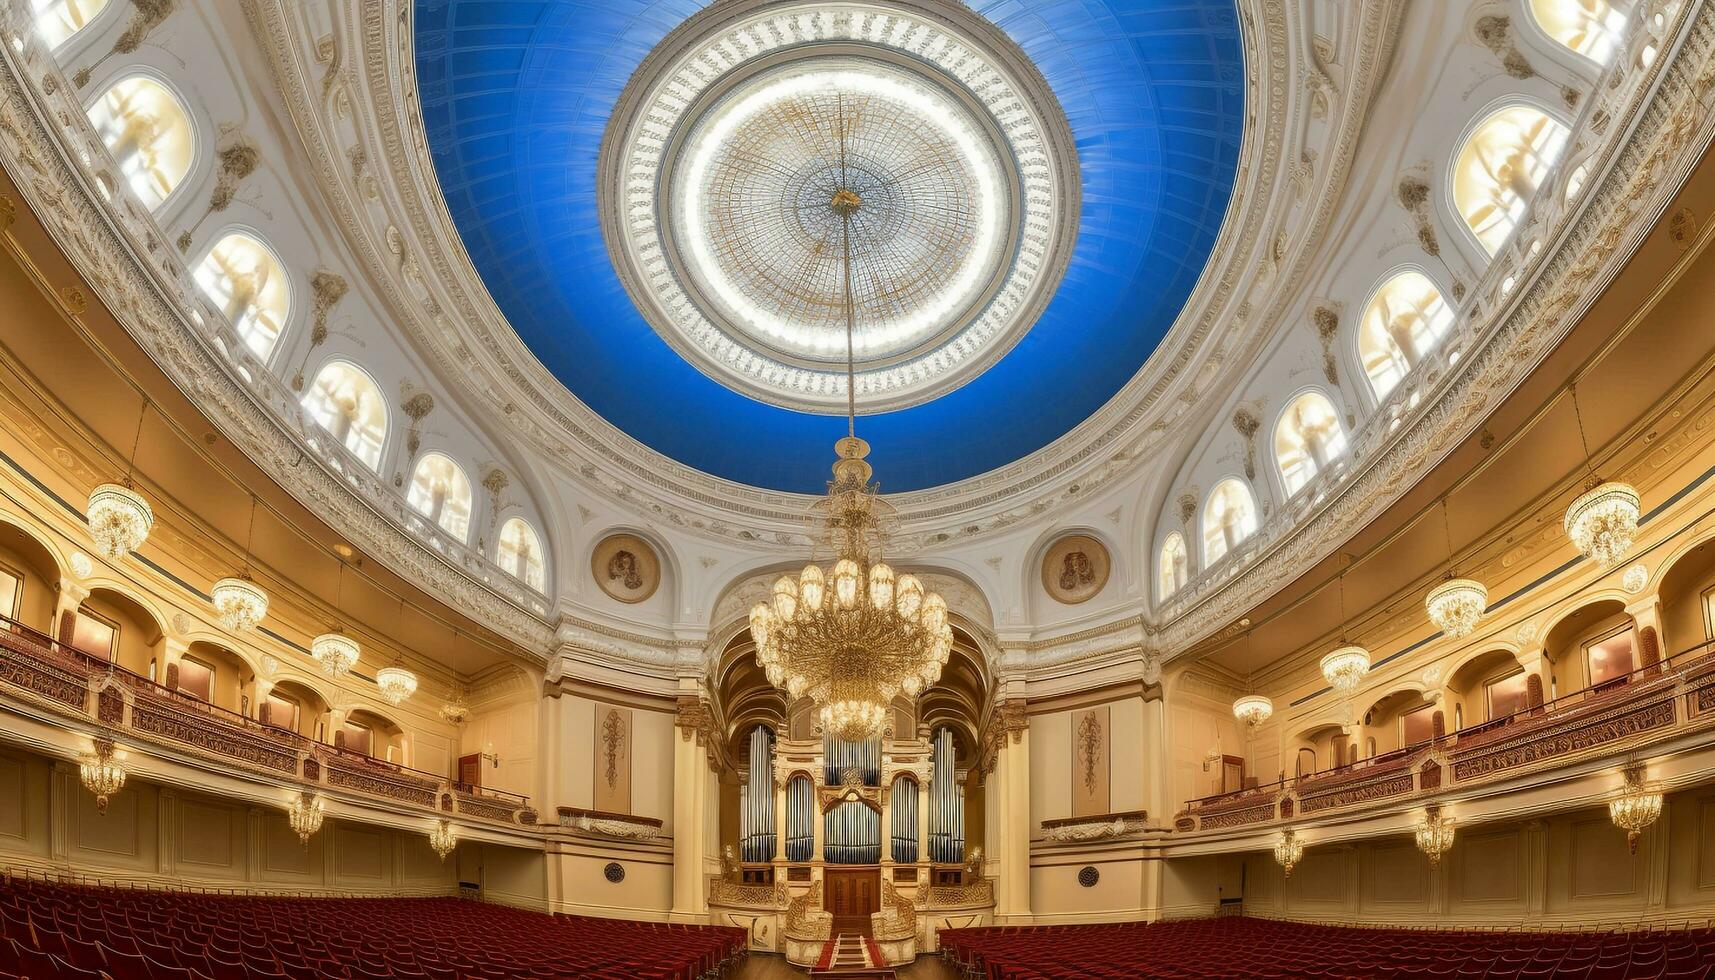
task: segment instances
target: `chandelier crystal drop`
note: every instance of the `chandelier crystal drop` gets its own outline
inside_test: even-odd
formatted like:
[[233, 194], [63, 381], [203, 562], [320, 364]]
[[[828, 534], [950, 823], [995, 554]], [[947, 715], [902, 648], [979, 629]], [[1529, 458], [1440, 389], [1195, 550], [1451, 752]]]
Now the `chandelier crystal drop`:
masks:
[[1273, 710], [1272, 700], [1262, 695], [1247, 695], [1235, 700], [1232, 707], [1233, 713], [1237, 720], [1254, 728], [1264, 723], [1272, 716]]
[[97, 813], [104, 815], [110, 801], [124, 786], [128, 772], [118, 757], [115, 743], [110, 738], [96, 738], [93, 750], [79, 756], [79, 774], [82, 785], [94, 796]]
[[211, 600], [221, 624], [228, 630], [234, 632], [243, 632], [254, 628], [265, 618], [269, 605], [269, 597], [247, 574], [218, 580], [211, 589]]
[[1443, 582], [1429, 592], [1425, 599], [1429, 620], [1449, 638], [1463, 637], [1474, 631], [1486, 610], [1488, 595], [1486, 587], [1479, 582], [1469, 579], [1454, 578]]
[[1415, 839], [1418, 849], [1426, 855], [1432, 868], [1438, 867], [1441, 859], [1453, 846], [1455, 831], [1453, 820], [1448, 817], [1443, 817], [1438, 806], [1427, 807], [1425, 817], [1415, 827]]
[[110, 560], [117, 560], [136, 550], [144, 543], [153, 527], [154, 515], [148, 502], [130, 486], [110, 483], [98, 486], [90, 495], [86, 511], [87, 522], [96, 550]]
[[470, 715], [469, 704], [462, 687], [455, 689], [452, 695], [439, 709], [439, 713], [444, 720], [451, 724], [459, 725], [467, 721]]
[[399, 705], [414, 695], [418, 686], [418, 679], [414, 673], [398, 664], [378, 670], [375, 680], [382, 696], [390, 704]]
[[311, 644], [311, 654], [321, 666], [324, 673], [331, 677], [336, 678], [350, 671], [357, 662], [360, 654], [360, 647], [356, 640], [340, 632], [336, 631], [316, 636]]
[[309, 840], [322, 826], [325, 814], [325, 806], [322, 797], [307, 792], [303, 792], [287, 804], [287, 814], [290, 827], [303, 844], [307, 844]]
[[1633, 544], [1641, 515], [1641, 497], [1633, 486], [1620, 482], [1607, 482], [1592, 486], [1572, 502], [1565, 516], [1564, 526], [1568, 535], [1580, 552], [1605, 569], [1619, 565]]
[[1292, 828], [1287, 828], [1282, 832], [1273, 849], [1275, 859], [1283, 868], [1284, 876], [1289, 878], [1294, 868], [1302, 858], [1304, 846]]
[[441, 819], [429, 832], [428, 836], [429, 844], [443, 862], [456, 848], [459, 839], [456, 831], [449, 820]]
[[1628, 847], [1631, 853], [1636, 854], [1637, 845], [1643, 831], [1655, 823], [1660, 816], [1664, 801], [1662, 793], [1645, 785], [1642, 767], [1628, 767], [1625, 774], [1625, 784], [1617, 797], [1610, 801], [1609, 810], [1612, 823], [1617, 827], [1626, 831]]
[[[771, 683], [795, 698], [808, 697], [817, 707], [821, 729], [839, 739], [857, 742], [884, 734], [892, 701], [898, 696], [915, 697], [938, 680], [954, 644], [947, 603], [913, 575], [899, 575], [879, 557], [886, 526], [892, 515], [872, 480], [868, 443], [855, 436], [854, 303], [852, 289], [852, 221], [866, 203], [851, 187], [836, 186], [825, 204], [841, 231], [847, 359], [847, 435], [835, 444], [836, 460], [827, 496], [812, 509], [811, 521], [834, 562], [827, 570], [812, 561], [796, 577], [784, 576], [774, 584], [771, 600], [755, 604], [748, 619], [758, 662]], [[835, 127], [839, 133], [838, 160], [846, 160], [845, 109]]]
[[1368, 650], [1360, 646], [1348, 645], [1335, 650], [1322, 658], [1320, 662], [1321, 671], [1326, 681], [1339, 693], [1346, 694], [1355, 689], [1367, 674], [1371, 665], [1371, 658]]

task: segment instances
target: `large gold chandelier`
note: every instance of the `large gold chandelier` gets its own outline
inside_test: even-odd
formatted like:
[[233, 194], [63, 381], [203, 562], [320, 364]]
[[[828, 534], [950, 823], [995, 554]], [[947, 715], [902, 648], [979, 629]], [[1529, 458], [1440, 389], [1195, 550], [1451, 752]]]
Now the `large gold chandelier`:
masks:
[[[946, 602], [911, 575], [899, 575], [879, 557], [889, 511], [871, 480], [868, 443], [855, 436], [854, 302], [852, 293], [851, 220], [863, 204], [860, 194], [842, 183], [831, 194], [827, 207], [842, 220], [844, 296], [847, 341], [848, 435], [838, 441], [828, 496], [817, 504], [811, 515], [835, 561], [829, 570], [814, 562], [776, 582], [771, 600], [752, 607], [749, 621], [759, 660], [771, 684], [785, 689], [792, 698], [809, 697], [817, 707], [822, 729], [843, 740], [858, 741], [883, 734], [892, 700], [902, 694], [912, 698], [938, 680], [953, 643]], [[842, 175], [845, 149], [842, 131], [840, 153]]]

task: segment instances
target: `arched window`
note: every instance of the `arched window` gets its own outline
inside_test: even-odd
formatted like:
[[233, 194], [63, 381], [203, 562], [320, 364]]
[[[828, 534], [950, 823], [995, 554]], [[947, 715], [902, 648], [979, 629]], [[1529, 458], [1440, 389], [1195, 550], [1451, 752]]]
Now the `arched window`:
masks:
[[1526, 211], [1533, 196], [1564, 148], [1569, 134], [1567, 128], [1535, 107], [1519, 105], [1500, 109], [1488, 116], [1470, 135], [1456, 158], [1452, 184], [1453, 194], [1458, 211], [1488, 253], [1493, 254], [1508, 240]]
[[220, 239], [196, 269], [195, 276], [200, 288], [224, 313], [248, 348], [260, 359], [267, 360], [282, 330], [289, 311], [289, 280], [281, 263], [269, 248], [252, 236], [235, 232]]
[[372, 469], [379, 469], [388, 423], [387, 407], [378, 386], [364, 371], [349, 362], [336, 360], [325, 364], [301, 402], [315, 422], [330, 433], [338, 442]]
[[1311, 391], [1298, 396], [1287, 407], [1277, 423], [1274, 438], [1274, 448], [1277, 464], [1289, 494], [1295, 493], [1342, 455], [1346, 448], [1346, 438], [1335, 408], [1327, 397], [1318, 392]]
[[1188, 552], [1184, 538], [1178, 531], [1169, 534], [1160, 550], [1158, 570], [1158, 588], [1160, 600], [1167, 600], [1185, 585], [1188, 579]]
[[1531, 0], [1528, 6], [1535, 20], [1549, 36], [1571, 50], [1600, 64], [1607, 64], [1623, 37], [1626, 15], [1608, 0]]
[[519, 579], [532, 588], [542, 592], [545, 588], [545, 566], [542, 549], [538, 536], [532, 527], [522, 518], [512, 517], [504, 523], [500, 531], [497, 555], [497, 562], [504, 571]]
[[56, 48], [84, 27], [107, 6], [108, 0], [33, 0], [34, 17], [37, 32], [49, 48]]
[[1453, 322], [1454, 314], [1430, 279], [1414, 270], [1393, 276], [1377, 289], [1361, 319], [1359, 329], [1359, 353], [1376, 398], [1383, 398], [1443, 337]]
[[1202, 522], [1204, 555], [1203, 567], [1210, 567], [1257, 530], [1257, 517], [1254, 499], [1248, 486], [1237, 478], [1228, 478], [1217, 484], [1205, 503]]
[[90, 119], [135, 195], [150, 210], [156, 209], [178, 187], [190, 170], [193, 154], [193, 134], [189, 117], [177, 98], [164, 84], [143, 76], [133, 76], [115, 83], [89, 110]]
[[451, 458], [442, 453], [432, 452], [422, 456], [415, 468], [407, 497], [410, 506], [458, 540], [464, 541], [468, 534], [472, 505], [471, 484], [462, 468]]

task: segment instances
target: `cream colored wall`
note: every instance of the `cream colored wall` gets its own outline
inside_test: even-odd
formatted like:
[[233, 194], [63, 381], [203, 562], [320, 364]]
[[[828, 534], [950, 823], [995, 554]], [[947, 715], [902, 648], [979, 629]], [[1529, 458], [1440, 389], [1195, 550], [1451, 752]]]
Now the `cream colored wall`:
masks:
[[[541, 791], [539, 784], [540, 758], [539, 747], [538, 699], [533, 697], [480, 706], [465, 725], [460, 735], [456, 756], [483, 753], [490, 744], [499, 760], [498, 766], [484, 760], [481, 783], [485, 787], [537, 797]], [[455, 777], [457, 759], [450, 745], [442, 749], [439, 770]], [[551, 807], [546, 816], [552, 817]]]
[[1152, 748], [1144, 740], [1144, 701], [1137, 696], [1107, 701], [1092, 701], [1072, 709], [1030, 714], [1030, 749], [1031, 830], [1033, 838], [1040, 838], [1042, 821], [1072, 816], [1072, 782], [1075, 769], [1071, 728], [1074, 712], [1105, 705], [1109, 708], [1109, 795], [1110, 813], [1146, 809], [1147, 782], [1151, 775]]
[[[662, 710], [652, 710], [632, 703], [631, 814], [662, 819], [664, 836], [672, 835], [675, 714], [664, 701]], [[550, 760], [555, 785], [552, 789], [553, 800], [545, 814], [551, 814], [554, 806], [592, 808], [595, 775], [594, 724], [596, 705], [603, 702], [568, 692], [544, 700], [544, 710], [558, 712], [558, 734], [555, 759]], [[715, 807], [711, 807], [711, 825], [719, 819]]]
[[160, 655], [163, 636], [160, 624], [137, 613], [130, 604], [116, 601], [106, 591], [97, 591], [84, 601], [81, 608], [92, 611], [118, 626], [118, 654], [116, 660], [123, 667], [143, 676], [165, 681], [159, 672], [151, 673], [151, 667]]
[[485, 900], [537, 910], [545, 910], [547, 899], [547, 865], [542, 851], [485, 844], [465, 847], [461, 853], [460, 878], [480, 883]]
[[426, 836], [330, 819], [306, 847], [289, 828], [282, 808], [258, 808], [132, 780], [101, 815], [79, 783], [74, 766], [15, 751], [0, 750], [0, 858], [8, 867], [81, 875], [158, 887], [239, 889], [271, 892], [436, 895], [456, 892], [453, 864], [441, 862], [427, 845]]
[[1209, 749], [1218, 745], [1224, 754], [1246, 757], [1248, 775], [1260, 776], [1259, 782], [1269, 782], [1277, 776], [1276, 767], [1260, 768], [1263, 760], [1251, 758], [1260, 742], [1247, 738], [1232, 715], [1230, 701], [1222, 703], [1189, 691], [1172, 691], [1167, 698], [1168, 725], [1171, 730], [1171, 800], [1175, 810], [1183, 806], [1186, 801], [1219, 792], [1221, 788], [1221, 771], [1212, 764], [1206, 773], [1202, 767]]
[[[17, 619], [25, 625], [43, 632], [52, 633], [55, 604], [54, 582], [49, 580], [48, 575], [57, 575], [57, 570], [39, 568], [22, 554], [10, 548], [0, 547], [0, 566], [21, 577], [21, 594], [18, 602]], [[0, 608], [0, 614], [10, 615], [12, 610]]]
[[[1556, 814], [1535, 822], [1461, 827], [1453, 849], [1436, 873], [1408, 836], [1306, 847], [1304, 859], [1286, 880], [1270, 854], [1253, 853], [1243, 856], [1245, 914], [1356, 924], [1494, 927], [1526, 924], [1540, 927], [1613, 925], [1678, 921], [1715, 915], [1715, 788], [1672, 795], [1660, 822], [1645, 835], [1635, 856], [1628, 852], [1624, 833], [1614, 828], [1602, 808]], [[1170, 860], [1172, 865], [1208, 858]]]

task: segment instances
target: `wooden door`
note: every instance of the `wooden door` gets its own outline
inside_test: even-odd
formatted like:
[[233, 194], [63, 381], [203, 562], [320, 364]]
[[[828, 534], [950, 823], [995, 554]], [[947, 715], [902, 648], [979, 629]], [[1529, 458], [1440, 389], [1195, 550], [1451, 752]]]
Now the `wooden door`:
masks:
[[473, 754], [460, 757], [458, 761], [458, 782], [475, 789], [481, 787], [481, 763], [482, 759], [480, 754]]
[[878, 868], [864, 868], [844, 869], [826, 868], [825, 873], [825, 907], [834, 919], [833, 928], [836, 933], [844, 932], [868, 935], [871, 931], [871, 915], [879, 910], [880, 889]]

